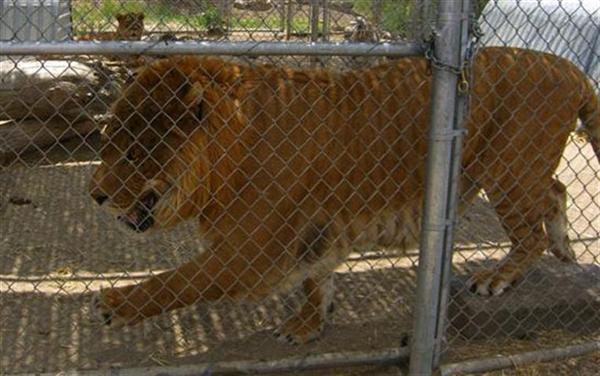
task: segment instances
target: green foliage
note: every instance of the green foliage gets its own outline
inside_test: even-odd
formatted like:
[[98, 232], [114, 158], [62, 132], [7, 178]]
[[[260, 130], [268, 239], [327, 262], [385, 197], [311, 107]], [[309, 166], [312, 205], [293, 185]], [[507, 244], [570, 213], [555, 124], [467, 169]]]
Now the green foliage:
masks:
[[396, 2], [386, 1], [382, 7], [382, 17], [380, 22], [383, 30], [385, 30], [395, 34], [406, 35], [409, 28], [411, 20], [410, 15], [410, 6], [409, 1], [394, 1]]
[[262, 29], [266, 28], [271, 29], [275, 29], [279, 27], [281, 23], [281, 19], [276, 15], [270, 15], [266, 17], [260, 17], [246, 18], [248, 17], [240, 18], [236, 18], [232, 19], [233, 24], [232, 27], [238, 29], [245, 29], [249, 30], [256, 29]]
[[[405, 35], [410, 25], [410, 0], [382, 0], [378, 3], [371, 0], [355, 0], [353, 6], [355, 12], [364, 16], [371, 22], [377, 24], [380, 29], [398, 35]], [[375, 6], [379, 3], [379, 9]]]
[[480, 15], [487, 4], [490, 0], [476, 0], [476, 9], [475, 7], [476, 15], [478, 16]]
[[[378, 25], [379, 29], [401, 36], [406, 34], [409, 29], [411, 20], [411, 0], [379, 0], [379, 10], [376, 9], [377, 2], [370, 0], [354, 0], [353, 9], [355, 12], [364, 16], [371, 22]], [[475, 5], [476, 15], [479, 16], [484, 8], [490, 0], [473, 0]], [[431, 2], [431, 6], [435, 8], [437, 4], [435, 0]]]
[[209, 5], [207, 9], [203, 12], [202, 17], [204, 21], [204, 25], [206, 29], [211, 30], [220, 30], [224, 29], [225, 22], [221, 14], [217, 8], [211, 5]]
[[372, 0], [354, 0], [353, 9], [356, 12], [360, 14], [365, 15], [372, 16]]

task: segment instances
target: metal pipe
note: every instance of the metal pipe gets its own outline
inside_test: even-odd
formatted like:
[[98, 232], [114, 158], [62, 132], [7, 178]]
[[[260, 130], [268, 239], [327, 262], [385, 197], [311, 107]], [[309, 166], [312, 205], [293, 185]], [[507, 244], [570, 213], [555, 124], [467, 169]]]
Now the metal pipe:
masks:
[[319, 30], [319, 12], [320, 14], [319, 5], [319, 0], [312, 0], [310, 10], [311, 14], [310, 15], [310, 28], [311, 42], [315, 42], [318, 40]]
[[415, 56], [424, 54], [422, 47], [419, 43], [411, 42], [385, 43], [313, 43], [291, 42], [205, 42], [201, 41], [163, 42], [123, 42], [115, 41], [95, 42], [82, 41], [78, 42], [45, 43], [29, 42], [14, 43], [10, 42], [0, 42], [0, 55], [77, 55], [81, 54], [90, 55], [133, 55], [137, 54], [160, 55], [186, 54], [205, 55], [244, 55], [248, 56], [269, 55], [291, 55], [324, 56], [330, 55], [341, 56]]
[[[450, 69], [445, 69], [439, 64], [432, 64], [434, 70], [431, 103], [431, 113], [427, 165], [426, 188], [424, 200], [416, 299], [410, 365], [410, 375], [431, 375], [436, 359], [435, 352], [442, 338], [442, 333], [438, 332], [440, 318], [440, 306], [442, 298], [443, 267], [445, 259], [449, 257], [449, 248], [454, 221], [454, 210], [450, 210], [451, 196], [456, 193], [457, 177], [452, 175], [457, 171], [453, 170], [455, 145], [460, 141], [460, 132], [456, 132], [457, 96], [458, 75]], [[437, 32], [434, 53], [437, 59], [443, 64], [453, 67], [461, 66], [462, 62], [460, 51], [461, 33], [461, 0], [440, 1], [438, 5]]]
[[233, 5], [231, 1], [229, 0], [223, 0], [222, 5], [223, 9], [221, 10], [223, 11], [222, 15], [225, 20], [225, 28], [224, 32], [226, 36], [229, 34], [233, 28], [232, 23], [232, 9]]
[[423, 0], [421, 6], [420, 17], [421, 24], [420, 29], [420, 33], [419, 38], [422, 39], [429, 32], [429, 28], [433, 25], [433, 21], [432, 10], [433, 4], [432, 0]]
[[424, 26], [423, 13], [423, 7], [424, 5], [422, 0], [411, 0], [410, 5], [410, 19], [409, 32], [408, 34], [411, 39], [416, 40], [421, 40], [423, 36], [423, 30], [420, 28]]
[[293, 21], [294, 15], [292, 3], [292, 0], [287, 0], [286, 5], [286, 15], [285, 19], [286, 25], [286, 32], [285, 30], [286, 36], [286, 40], [290, 40], [292, 32], [293, 32]]
[[323, 19], [322, 24], [322, 41], [326, 42], [329, 41], [330, 33], [330, 18], [329, 5], [328, 0], [322, 0], [322, 5], [323, 9], [322, 14]]
[[277, 8], [280, 17], [279, 32], [284, 33], [286, 32], [286, 17], [285, 19], [286, 11], [286, 0], [279, 0], [280, 2], [276, 5], [274, 4]]
[[[369, 364], [395, 364], [407, 360], [409, 355], [408, 348], [400, 348], [396, 349], [381, 350], [366, 352], [358, 351], [318, 354], [299, 357], [293, 357], [269, 361], [240, 361], [220, 362], [179, 366], [132, 368], [120, 369], [114, 368], [103, 370], [99, 370], [68, 372], [61, 373], [61, 375], [96, 376], [150, 376], [167, 375], [171, 376], [204, 375], [239, 373], [260, 373], [296, 371], [323, 368], [345, 367]], [[40, 376], [52, 376], [56, 373], [38, 374]], [[19, 376], [34, 376], [23, 374]]]
[[562, 359], [572, 357], [580, 356], [600, 350], [600, 341], [593, 341], [588, 343], [546, 350], [541, 350], [506, 356], [498, 356], [462, 362], [447, 364], [440, 367], [440, 372], [441, 376], [448, 376], [458, 374], [476, 373], [496, 370], [505, 368], [518, 367], [533, 363]]
[[[468, 93], [461, 93], [456, 97], [454, 128], [453, 126], [454, 134], [461, 138], [455, 138], [452, 146], [450, 163], [451, 167], [450, 177], [453, 182], [448, 186], [449, 191], [447, 209], [447, 216], [452, 225], [448, 230], [446, 237], [445, 251], [443, 257], [442, 273], [437, 332], [437, 339], [433, 363], [438, 366], [442, 354], [445, 334], [452, 269], [453, 248], [454, 238], [454, 229], [458, 212], [459, 200], [459, 179], [461, 166], [463, 124], [467, 116], [467, 111]], [[460, 28], [460, 40], [459, 55], [460, 67], [463, 63], [463, 59], [469, 46], [470, 38], [470, 17], [461, 17]], [[462, 15], [468, 15], [472, 11], [470, 0], [457, 0], [462, 2]]]
[[382, 1], [380, 0], [373, 0], [372, 7], [373, 18], [373, 22], [374, 26], [378, 29], [381, 29], [382, 7]]
[[[593, 48], [589, 49], [590, 53], [586, 62], [584, 66], [584, 72], [588, 74], [588, 76], [591, 76], [594, 59], [594, 58], [598, 55], [593, 52], [595, 51], [599, 51], [600, 49], [600, 30], [598, 30], [595, 35], [594, 39], [590, 45]], [[600, 82], [596, 82], [594, 83], [598, 86]]]

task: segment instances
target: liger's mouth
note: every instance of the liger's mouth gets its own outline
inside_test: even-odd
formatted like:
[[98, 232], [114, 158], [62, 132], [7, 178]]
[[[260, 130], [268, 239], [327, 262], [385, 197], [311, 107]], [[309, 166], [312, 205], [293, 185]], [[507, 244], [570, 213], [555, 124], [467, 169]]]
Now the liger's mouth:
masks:
[[158, 196], [154, 191], [150, 191], [145, 193], [129, 213], [118, 216], [118, 220], [127, 225], [128, 227], [137, 232], [144, 232], [152, 227], [155, 222], [153, 214], [153, 209], [158, 200]]

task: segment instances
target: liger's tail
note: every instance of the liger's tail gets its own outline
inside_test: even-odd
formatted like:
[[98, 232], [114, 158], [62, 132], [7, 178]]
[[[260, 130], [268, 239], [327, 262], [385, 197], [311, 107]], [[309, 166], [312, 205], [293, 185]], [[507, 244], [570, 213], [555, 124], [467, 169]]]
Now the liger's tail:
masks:
[[584, 133], [592, 146], [598, 161], [600, 164], [600, 100], [595, 91], [593, 86], [585, 76], [584, 80], [585, 84], [584, 93], [584, 102], [578, 114], [582, 124], [580, 131]]

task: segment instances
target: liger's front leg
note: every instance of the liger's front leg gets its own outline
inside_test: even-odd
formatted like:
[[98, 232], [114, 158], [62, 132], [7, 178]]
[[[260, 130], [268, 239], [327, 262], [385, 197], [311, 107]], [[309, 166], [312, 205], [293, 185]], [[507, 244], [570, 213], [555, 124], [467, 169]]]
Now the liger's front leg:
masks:
[[[221, 299], [258, 298], [268, 295], [289, 272], [290, 262], [283, 257], [275, 257], [284, 254], [282, 247], [283, 239], [273, 236], [266, 244], [261, 244], [255, 239], [246, 239], [238, 244], [232, 238], [225, 241], [213, 241], [219, 245], [204, 252], [192, 260], [175, 269], [158, 274], [138, 284], [102, 290], [94, 299], [92, 308], [100, 319], [107, 323], [116, 323], [133, 324], [145, 318], [202, 301], [216, 301]], [[263, 237], [274, 232], [266, 228], [256, 232], [252, 235]]]
[[96, 316], [108, 324], [133, 324], [145, 318], [178, 308], [192, 304], [200, 300], [213, 301], [228, 295], [234, 295], [238, 293], [232, 273], [223, 264], [218, 258], [206, 252], [199, 257], [175, 269], [158, 274], [138, 284], [101, 290], [93, 299], [92, 308]]

